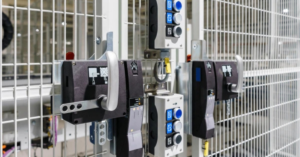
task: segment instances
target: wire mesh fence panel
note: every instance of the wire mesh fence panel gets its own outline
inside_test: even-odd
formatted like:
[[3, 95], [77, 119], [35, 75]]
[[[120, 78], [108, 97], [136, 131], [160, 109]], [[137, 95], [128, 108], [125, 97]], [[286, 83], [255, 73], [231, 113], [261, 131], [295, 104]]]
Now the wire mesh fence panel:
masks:
[[[65, 60], [67, 51], [75, 54], [75, 60], [87, 60], [97, 51], [96, 57], [101, 55], [104, 51], [102, 42], [98, 42], [97, 38], [105, 41], [106, 33], [112, 29], [105, 29], [107, 23], [103, 22], [103, 19], [109, 19], [107, 12], [102, 5], [106, 2], [95, 0], [4, 0], [0, 2], [1, 12], [6, 15], [1, 17], [1, 24], [10, 25], [13, 35], [10, 44], [5, 49], [1, 50], [1, 57], [0, 62], [1, 66], [0, 125], [0, 144], [3, 150], [0, 154], [0, 156], [28, 156], [84, 156], [93, 154], [93, 146], [89, 140], [89, 124], [78, 125], [74, 126], [63, 121], [60, 113], [54, 110], [60, 102], [60, 94], [55, 91], [53, 87], [60, 83], [59, 69], [61, 60]], [[8, 32], [4, 30], [0, 35], [1, 37]], [[6, 17], [5, 21], [2, 17]]]
[[255, 0], [251, 1], [243, 0], [204, 0], [204, 25], [205, 39], [208, 44], [208, 57], [213, 60], [234, 60], [235, 55], [240, 55], [244, 60], [244, 93], [240, 94], [239, 98], [232, 101], [231, 110], [230, 114], [226, 114], [226, 106], [225, 102], [218, 102], [215, 107], [216, 131], [216, 137], [210, 140], [210, 152], [209, 156], [299, 156], [299, 136], [297, 132], [299, 131], [299, 67], [299, 16], [298, 12], [299, 8], [299, 1], [295, 0]]
[[[110, 20], [110, 14], [116, 10], [111, 10], [106, 7], [106, 1], [100, 0], [1, 0], [0, 5], [0, 11], [4, 13], [12, 24], [13, 37], [9, 45], [1, 51], [0, 106], [0, 144], [6, 153], [11, 151], [16, 156], [86, 156], [98, 153], [89, 140], [89, 124], [74, 126], [63, 121], [61, 115], [52, 111], [50, 105], [60, 101], [59, 95], [53, 89], [53, 85], [60, 84], [57, 70], [61, 60], [66, 59], [66, 52], [73, 52], [76, 60], [87, 60], [94, 54], [97, 59], [104, 53], [106, 33], [111, 30], [109, 23], [115, 20], [116, 29], [118, 54], [120, 59], [130, 59], [143, 60], [143, 77], [144, 84], [154, 84], [153, 68], [157, 60], [145, 60], [143, 51], [148, 47], [148, 0], [117, 0], [120, 11], [117, 18]], [[216, 121], [216, 136], [210, 140], [210, 156], [299, 156], [299, 123], [300, 77], [300, 68], [299, 35], [300, 21], [299, 12], [300, 4], [299, 0], [204, 0], [204, 37], [207, 42], [207, 57], [212, 60], [234, 60], [236, 55], [240, 55], [244, 60], [244, 93], [240, 94], [238, 99], [231, 100], [229, 111], [225, 101], [216, 103], [214, 117]], [[173, 86], [175, 80], [174, 72], [179, 59], [178, 53], [187, 53], [182, 51], [171, 50], [172, 76], [168, 84], [168, 89], [176, 92]], [[144, 147], [147, 154], [147, 96], [145, 96], [144, 135]], [[188, 21], [193, 22], [191, 12], [192, 0], [187, 0]], [[3, 15], [0, 19], [0, 25], [3, 25]], [[0, 157], [4, 156], [1, 151]]]

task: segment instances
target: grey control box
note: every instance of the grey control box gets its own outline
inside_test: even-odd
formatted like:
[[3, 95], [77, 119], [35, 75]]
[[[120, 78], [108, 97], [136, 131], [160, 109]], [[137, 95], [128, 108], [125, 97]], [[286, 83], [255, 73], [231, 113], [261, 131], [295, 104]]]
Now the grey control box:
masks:
[[162, 94], [163, 95], [150, 96], [149, 99], [149, 131], [149, 152], [155, 156], [160, 157], [166, 157], [173, 156], [179, 154], [183, 152], [184, 145], [183, 136], [184, 132], [183, 125], [184, 121], [183, 120], [184, 112], [183, 99], [183, 95], [175, 94], [174, 95]]
[[149, 49], [170, 49], [175, 48], [173, 49], [183, 48], [185, 40], [186, 24], [186, 0], [149, 0]]

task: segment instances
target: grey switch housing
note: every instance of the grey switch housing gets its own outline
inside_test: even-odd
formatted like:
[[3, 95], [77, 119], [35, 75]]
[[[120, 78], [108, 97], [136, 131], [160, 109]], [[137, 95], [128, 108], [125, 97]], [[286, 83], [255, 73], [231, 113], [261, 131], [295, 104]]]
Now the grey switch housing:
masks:
[[[102, 105], [98, 103], [99, 99], [99, 96], [108, 94], [108, 86], [111, 80], [107, 74], [108, 68], [107, 61], [97, 60], [94, 61], [64, 61], [62, 64], [62, 96], [63, 104], [61, 105], [62, 115], [63, 119], [73, 124], [77, 124], [107, 120], [113, 120], [113, 129], [115, 133], [116, 153], [117, 157], [142, 157], [143, 153], [143, 148], [142, 135], [141, 131], [143, 118], [144, 100], [142, 65], [140, 61], [129, 60], [117, 61], [119, 74], [115, 77], [119, 77], [119, 91], [117, 95], [117, 99], [118, 103], [116, 109], [112, 111], [104, 109]], [[106, 142], [102, 140], [101, 144]], [[63, 108], [67, 108], [66, 112]]]
[[242, 90], [243, 74], [243, 65], [241, 57], [236, 56], [238, 62], [230, 61], [220, 61], [198, 60], [194, 60], [188, 63], [184, 63], [180, 64], [177, 70], [177, 75], [178, 89], [179, 93], [183, 94], [185, 99], [185, 112], [186, 110], [185, 119], [185, 133], [204, 139], [208, 139], [214, 137], [214, 121], [213, 114], [215, 101], [227, 100], [229, 99], [236, 98]]
[[[126, 103], [127, 99], [126, 78], [124, 65], [120, 60], [118, 64], [119, 66], [119, 84], [118, 107], [113, 111], [108, 111], [102, 108], [96, 101], [100, 95], [107, 95], [108, 91], [108, 86], [105, 81], [105, 74], [101, 73], [101, 68], [104, 69], [108, 66], [106, 61], [94, 60], [96, 61], [64, 61], [62, 64], [61, 82], [62, 92], [62, 106], [65, 104], [70, 104], [68, 110], [76, 110], [76, 112], [66, 113], [62, 114], [63, 119], [73, 124], [79, 124], [96, 121], [100, 121], [108, 119], [123, 117], [126, 115], [127, 111]], [[93, 84], [93, 79], [90, 75], [91, 70], [88, 70], [92, 68], [98, 69], [99, 75], [95, 74], [95, 84]], [[83, 101], [88, 102], [93, 103], [91, 108], [89, 103], [79, 103]], [[88, 110], [81, 110], [86, 108]], [[74, 105], [74, 107], [71, 106]]]
[[183, 95], [177, 94], [172, 95], [164, 94], [161, 95], [149, 96], [149, 108], [148, 112], [149, 118], [149, 153], [150, 153], [157, 157], [167, 157], [174, 156], [183, 152], [183, 147], [185, 142], [183, 139], [184, 130], [181, 124], [185, 123], [183, 120], [184, 112]]
[[[149, 49], [181, 49], [185, 43], [186, 23], [186, 0], [149, 0]], [[176, 8], [176, 3], [180, 4], [180, 8]]]
[[215, 97], [215, 89], [216, 91], [215, 78], [214, 65], [212, 61], [194, 61], [187, 63], [181, 63], [177, 72], [178, 92], [184, 95], [185, 119], [185, 124], [184, 128], [186, 133], [203, 139], [208, 139], [214, 137], [214, 121], [213, 116]]
[[231, 61], [215, 61], [214, 64], [216, 76], [216, 100], [218, 101], [222, 100], [226, 100], [230, 99], [235, 98], [238, 96], [238, 93], [234, 93], [229, 90], [228, 84], [238, 84], [238, 76], [239, 76], [237, 68], [237, 62]]

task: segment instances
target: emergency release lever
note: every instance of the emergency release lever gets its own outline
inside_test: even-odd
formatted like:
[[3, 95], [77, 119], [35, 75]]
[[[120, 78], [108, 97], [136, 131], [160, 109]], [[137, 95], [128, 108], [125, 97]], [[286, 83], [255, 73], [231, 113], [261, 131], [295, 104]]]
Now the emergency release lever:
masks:
[[101, 101], [98, 103], [98, 106], [100, 102], [102, 108], [108, 111], [114, 111], [117, 107], [118, 103], [119, 87], [119, 66], [117, 57], [115, 53], [110, 51], [107, 51], [106, 53], [108, 69], [108, 92], [107, 96], [105, 95], [100, 95], [99, 99], [97, 100]]
[[234, 93], [242, 93], [243, 91], [243, 59], [238, 55], [235, 56], [235, 57], [237, 61], [237, 66], [238, 80], [237, 84], [230, 84], [229, 82], [228, 87], [228, 91]]

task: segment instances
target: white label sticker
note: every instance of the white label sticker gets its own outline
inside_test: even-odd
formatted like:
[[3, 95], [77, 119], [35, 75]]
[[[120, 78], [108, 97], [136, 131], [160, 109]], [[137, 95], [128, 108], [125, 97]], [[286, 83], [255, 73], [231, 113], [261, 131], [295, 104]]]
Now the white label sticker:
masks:
[[172, 15], [168, 15], [168, 22], [172, 22]]
[[167, 112], [167, 115], [168, 119], [172, 119], [172, 112]]
[[168, 28], [168, 35], [172, 35], [172, 28]]
[[100, 68], [100, 76], [103, 77], [108, 77], [108, 69], [106, 68]]
[[97, 68], [89, 68], [89, 77], [93, 78], [96, 77], [97, 77]]
[[167, 4], [167, 8], [169, 8], [167, 9], [172, 8], [172, 1], [168, 1]]
[[170, 138], [168, 138], [168, 145], [171, 145], [172, 143], [172, 139]]

